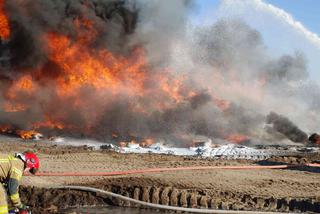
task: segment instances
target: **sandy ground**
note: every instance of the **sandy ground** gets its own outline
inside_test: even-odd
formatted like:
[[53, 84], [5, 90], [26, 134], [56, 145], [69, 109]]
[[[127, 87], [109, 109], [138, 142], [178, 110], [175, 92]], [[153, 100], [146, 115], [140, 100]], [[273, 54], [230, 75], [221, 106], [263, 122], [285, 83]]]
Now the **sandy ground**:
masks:
[[[73, 184], [98, 187], [109, 190], [141, 200], [157, 203], [189, 207], [201, 207], [248, 210], [295, 211], [307, 211], [320, 212], [320, 171], [308, 170], [276, 170], [264, 169], [262, 170], [211, 170], [168, 172], [134, 175], [106, 177], [56, 177], [24, 176], [22, 183], [22, 197], [29, 202], [31, 206], [36, 206], [40, 209], [49, 209], [45, 212], [55, 212], [58, 208], [71, 206], [110, 203], [118, 205], [129, 205], [115, 200], [108, 201], [72, 192], [68, 193], [74, 197], [73, 201], [61, 192], [50, 192], [43, 190], [50, 185], [56, 185]], [[203, 159], [165, 155], [143, 154], [122, 154], [104, 151], [92, 151], [85, 147], [78, 148], [59, 146], [38, 142], [25, 142], [10, 138], [2, 140], [1, 145], [3, 153], [20, 152], [26, 150], [32, 150], [37, 152], [41, 160], [41, 172], [106, 172], [126, 170], [164, 167], [195, 166], [238, 165], [255, 165], [254, 161], [220, 160]], [[290, 162], [295, 161], [311, 162], [315, 159], [288, 157], [272, 158], [272, 161]], [[42, 202], [37, 201], [36, 197], [42, 197]], [[42, 196], [46, 193], [46, 197]]]

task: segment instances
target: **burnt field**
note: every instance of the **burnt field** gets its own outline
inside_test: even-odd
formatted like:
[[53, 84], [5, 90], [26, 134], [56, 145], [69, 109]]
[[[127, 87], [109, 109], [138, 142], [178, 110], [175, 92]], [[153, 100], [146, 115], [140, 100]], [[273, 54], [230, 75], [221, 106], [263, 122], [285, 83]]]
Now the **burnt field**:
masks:
[[[186, 207], [234, 210], [277, 211], [320, 212], [320, 175], [318, 169], [299, 167], [301, 168], [285, 169], [229, 170], [224, 169], [168, 172], [106, 177], [98, 176], [62, 176], [58, 177], [24, 176], [20, 191], [23, 200], [33, 208], [34, 213], [61, 213], [64, 209], [86, 206], [100, 206], [111, 205], [136, 207], [136, 205], [116, 199], [103, 196], [99, 194], [73, 190], [64, 190], [48, 189], [49, 186], [70, 185], [79, 185], [99, 188], [140, 200], [160, 204]], [[18, 139], [8, 138], [1, 141], [2, 152], [9, 153], [29, 149], [37, 151], [41, 159], [41, 172], [106, 172], [165, 167], [200, 166], [226, 166], [257, 165], [262, 163], [251, 160], [200, 159], [195, 157], [149, 154], [124, 154], [101, 150], [93, 150], [87, 147], [58, 146], [46, 143], [22, 141]], [[271, 163], [276, 164], [286, 163], [291, 164], [316, 163], [320, 158], [320, 153], [315, 153], [311, 155], [297, 156], [276, 156], [262, 162], [266, 164]]]

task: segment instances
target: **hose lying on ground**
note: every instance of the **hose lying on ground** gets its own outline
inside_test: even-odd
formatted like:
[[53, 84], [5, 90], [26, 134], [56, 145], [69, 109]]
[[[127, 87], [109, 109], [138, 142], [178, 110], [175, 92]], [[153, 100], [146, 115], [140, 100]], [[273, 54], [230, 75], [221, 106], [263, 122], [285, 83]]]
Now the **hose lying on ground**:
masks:
[[108, 196], [131, 202], [137, 204], [147, 207], [157, 209], [176, 211], [188, 212], [193, 213], [202, 213], [223, 214], [244, 214], [248, 213], [263, 214], [280, 214], [280, 212], [273, 212], [251, 211], [229, 210], [221, 210], [207, 209], [189, 208], [172, 206], [157, 204], [142, 201], [131, 198], [114, 193], [100, 189], [90, 187], [80, 186], [51, 186], [50, 189], [68, 189], [84, 191], [89, 192], [99, 193]]
[[[253, 165], [245, 166], [216, 166], [194, 167], [188, 167], [166, 168], [158, 168], [137, 170], [119, 171], [110, 172], [92, 173], [80, 173], [50, 172], [42, 172], [36, 175], [41, 176], [110, 176], [119, 175], [136, 174], [156, 172], [174, 171], [185, 170], [197, 170], [220, 169], [247, 170], [258, 169], [285, 169], [298, 166], [307, 167], [305, 166], [314, 167], [320, 167], [320, 164], [306, 164], [302, 165], [284, 165], [262, 166]], [[275, 214], [281, 212], [269, 212], [247, 211], [237, 211], [206, 209], [187, 208], [155, 204], [134, 199], [114, 193], [99, 189], [90, 187], [78, 186], [52, 186], [51, 189], [69, 189], [78, 190], [103, 194], [112, 197], [138, 204], [146, 207], [158, 209], [196, 213], [207, 213], [226, 214], [224, 213], [237, 214], [253, 213], [262, 214]]]
[[[39, 172], [35, 175], [40, 176], [112, 176], [119, 175], [140, 174], [145, 173], [164, 172], [171, 171], [194, 170], [200, 170], [219, 169], [242, 170], [246, 170], [269, 169], [285, 169], [297, 167], [320, 167], [320, 164], [306, 164], [302, 165], [275, 165], [267, 166], [253, 165], [231, 166], [204, 166], [188, 167], [184, 167], [162, 168], [141, 169], [135, 170], [119, 171], [107, 172]], [[31, 174], [26, 174], [27, 177]]]

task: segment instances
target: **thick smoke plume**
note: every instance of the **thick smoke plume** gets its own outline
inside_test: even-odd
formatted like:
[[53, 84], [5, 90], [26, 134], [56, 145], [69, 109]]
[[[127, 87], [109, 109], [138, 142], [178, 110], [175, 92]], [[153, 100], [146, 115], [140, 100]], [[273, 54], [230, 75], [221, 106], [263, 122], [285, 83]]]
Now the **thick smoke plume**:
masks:
[[[271, 138], [264, 130], [265, 115], [272, 111], [284, 114], [294, 121], [302, 121], [306, 113], [317, 113], [310, 103], [305, 101], [305, 95], [309, 90], [303, 82], [307, 79], [306, 61], [302, 53], [297, 53], [276, 58], [269, 55], [259, 32], [238, 20], [220, 20], [212, 26], [193, 28], [188, 21], [188, 15], [195, 3], [191, 1], [164, 1], [160, 0], [146, 1], [139, 0], [133, 1], [69, 0], [58, 1], [54, 0], [6, 0], [5, 5], [5, 13], [9, 20], [11, 32], [9, 39], [2, 39], [1, 82], [2, 95], [0, 101], [3, 110], [0, 113], [1, 124], [8, 124], [18, 129], [30, 130], [34, 129], [49, 134], [63, 134], [92, 137], [105, 140], [118, 136], [137, 136], [143, 138], [163, 138], [171, 142], [187, 142], [197, 135], [228, 140], [251, 138], [262, 142]], [[301, 126], [308, 131], [315, 131], [319, 126], [304, 119]]]
[[286, 137], [294, 142], [307, 142], [308, 138], [308, 135], [302, 131], [287, 118], [283, 116], [277, 114], [273, 112], [272, 112], [267, 116], [267, 120], [266, 122], [267, 124], [271, 124], [273, 129], [278, 132], [286, 136]]

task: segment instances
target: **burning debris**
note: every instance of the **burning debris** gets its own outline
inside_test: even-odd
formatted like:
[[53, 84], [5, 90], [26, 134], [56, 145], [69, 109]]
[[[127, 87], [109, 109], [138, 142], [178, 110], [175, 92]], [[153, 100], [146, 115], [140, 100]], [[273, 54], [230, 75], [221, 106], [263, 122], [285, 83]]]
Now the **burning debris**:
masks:
[[[192, 142], [192, 138], [186, 139], [187, 135], [201, 135], [216, 139], [223, 139], [233, 143], [245, 143], [257, 137], [258, 130], [264, 122], [264, 110], [278, 106], [280, 112], [291, 106], [298, 106], [303, 100], [297, 92], [285, 107], [282, 99], [297, 90], [293, 85], [305, 78], [306, 68], [304, 59], [301, 55], [287, 56], [275, 59], [268, 55], [259, 32], [242, 22], [234, 20], [221, 20], [211, 26], [195, 29], [188, 29], [188, 16], [191, 6], [190, 1], [126, 1], [68, 0], [60, 1], [50, 0], [38, 1], [0, 0], [0, 32], [1, 44], [6, 51], [0, 52], [0, 59], [7, 59], [5, 65], [0, 66], [0, 123], [15, 127], [14, 133], [18, 130], [29, 130], [49, 136], [66, 136], [92, 138], [104, 141], [114, 140], [116, 132], [118, 144], [131, 142], [130, 136], [138, 136], [136, 142], [142, 147], [148, 147], [161, 138], [167, 142], [185, 145]], [[270, 122], [276, 130], [296, 142], [303, 142], [307, 139], [304, 133], [288, 121], [275, 119], [271, 116]], [[282, 127], [289, 124], [291, 128], [287, 129]], [[303, 115], [303, 109], [296, 114]]]
[[210, 139], [210, 141], [188, 148], [178, 148], [167, 146], [160, 142], [154, 144], [147, 148], [144, 148], [135, 143], [130, 143], [124, 146], [120, 147], [116, 147], [111, 144], [109, 145], [103, 145], [100, 149], [105, 149], [114, 150], [118, 152], [125, 153], [147, 153], [166, 154], [184, 156], [197, 156], [213, 158], [241, 159], [254, 159], [256, 160], [269, 158], [273, 154], [266, 150], [260, 150], [243, 146], [233, 144], [221, 145], [214, 145]]
[[25, 130], [20, 130], [13, 127], [9, 125], [2, 125], [4, 126], [0, 126], [0, 133], [3, 134], [14, 136], [17, 136], [23, 139], [28, 140], [32, 139], [33, 140], [39, 140], [43, 138], [44, 136], [40, 133], [34, 130], [27, 131]]
[[250, 140], [247, 136], [235, 134], [229, 136], [225, 139], [229, 142], [231, 142], [235, 144], [242, 144], [248, 142]]
[[193, 156], [205, 158], [224, 159], [235, 159], [258, 160], [263, 160], [267, 159], [271, 157], [275, 157], [292, 156], [306, 154], [316, 154], [320, 150], [314, 147], [298, 147], [292, 146], [287, 148], [283, 147], [269, 146], [269, 148], [249, 147], [241, 145], [233, 144], [228, 144], [220, 145], [209, 142], [205, 144], [191, 147], [187, 148], [178, 148], [169, 146], [159, 142], [154, 144], [147, 148], [140, 147], [138, 144], [129, 144], [123, 147], [118, 147], [111, 144], [101, 146], [100, 149], [105, 149], [114, 151], [122, 153], [146, 153], [165, 154], [181, 156]]
[[43, 136], [41, 133], [40, 133], [33, 130], [29, 131], [21, 130], [16, 132], [18, 136], [19, 136], [23, 139], [30, 139], [39, 140], [44, 137]]
[[309, 143], [313, 144], [311, 145], [316, 145], [320, 146], [320, 135], [316, 133], [312, 133], [314, 134], [310, 135], [308, 139]]

